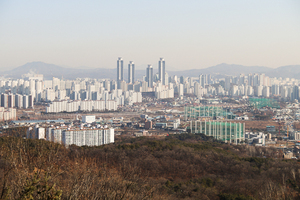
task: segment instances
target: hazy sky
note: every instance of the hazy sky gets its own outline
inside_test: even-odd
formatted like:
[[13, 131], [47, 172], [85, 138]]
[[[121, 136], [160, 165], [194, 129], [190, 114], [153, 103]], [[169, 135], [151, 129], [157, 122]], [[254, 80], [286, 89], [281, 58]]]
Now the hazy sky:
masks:
[[151, 63], [155, 68], [160, 57], [165, 57], [167, 70], [203, 68], [223, 63], [275, 67], [294, 64], [300, 64], [300, 0], [187, 0], [104, 0], [87, 1], [69, 0], [0, 0], [0, 70], [17, 67], [31, 61], [38, 61], [70, 67], [77, 67], [86, 66], [92, 68], [116, 68], [116, 61], [119, 56], [123, 57], [126, 65], [131, 59], [140, 67]]

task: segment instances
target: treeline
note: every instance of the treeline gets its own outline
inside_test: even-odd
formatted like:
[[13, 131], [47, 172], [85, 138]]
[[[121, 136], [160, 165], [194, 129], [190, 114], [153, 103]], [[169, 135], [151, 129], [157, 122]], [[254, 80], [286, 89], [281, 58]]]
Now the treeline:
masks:
[[28, 128], [29, 127], [14, 127], [12, 128], [7, 128], [2, 130], [2, 134], [8, 136], [21, 137], [25, 137], [26, 139], [26, 135]]
[[282, 160], [280, 153], [274, 149], [268, 148], [239, 146], [224, 144], [204, 135], [184, 134], [186, 135], [175, 135], [160, 139], [143, 137], [137, 138], [117, 138], [116, 143], [97, 147], [83, 147], [71, 146], [67, 148], [61, 145], [41, 140], [30, 140], [14, 137], [0, 137], [0, 199], [183, 199], [273, 199], [299, 199], [300, 173], [300, 167], [297, 161], [287, 160]]

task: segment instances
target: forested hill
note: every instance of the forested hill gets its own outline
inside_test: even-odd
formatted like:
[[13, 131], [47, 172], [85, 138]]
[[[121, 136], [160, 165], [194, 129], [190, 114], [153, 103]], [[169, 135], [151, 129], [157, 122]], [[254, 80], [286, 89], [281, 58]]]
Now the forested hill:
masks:
[[28, 140], [16, 137], [0, 137], [0, 199], [213, 199], [299, 199], [300, 173], [300, 167], [297, 161], [287, 160], [282, 160], [280, 155], [274, 150], [269, 148], [238, 146], [218, 143], [211, 138], [203, 135], [175, 135], [164, 138], [117, 138], [116, 143], [98, 147], [81, 147], [73, 146], [66, 148], [61, 145], [41, 140]]

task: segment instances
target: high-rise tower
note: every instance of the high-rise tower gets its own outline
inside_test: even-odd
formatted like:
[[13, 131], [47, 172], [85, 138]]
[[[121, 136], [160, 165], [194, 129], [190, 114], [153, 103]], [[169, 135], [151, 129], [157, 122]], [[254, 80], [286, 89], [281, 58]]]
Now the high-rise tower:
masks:
[[117, 79], [118, 83], [119, 81], [123, 81], [123, 61], [121, 57], [119, 57], [117, 61]]
[[148, 87], [151, 87], [152, 89], [153, 85], [153, 67], [150, 65], [148, 65], [146, 73], [147, 79]]
[[128, 83], [134, 83], [134, 76], [135, 66], [133, 61], [130, 61], [128, 65]]
[[158, 61], [158, 66], [159, 80], [159, 82], [160, 80], [163, 85], [166, 85], [165, 76], [165, 62], [163, 58], [160, 58], [159, 63]]

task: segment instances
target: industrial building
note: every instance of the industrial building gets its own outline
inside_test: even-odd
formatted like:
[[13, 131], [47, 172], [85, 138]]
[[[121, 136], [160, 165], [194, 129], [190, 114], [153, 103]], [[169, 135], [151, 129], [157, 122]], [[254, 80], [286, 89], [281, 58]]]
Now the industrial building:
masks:
[[[265, 146], [266, 142], [267, 134], [265, 134], [262, 132], [246, 132], [245, 135], [245, 139], [246, 143], [258, 146]], [[270, 139], [269, 137], [270, 140], [272, 136], [270, 135], [269, 135]]]
[[96, 121], [95, 115], [84, 115], [86, 116], [82, 116], [82, 122], [85, 123], [92, 123]]
[[216, 139], [221, 140], [227, 143], [232, 143], [237, 144], [243, 142], [245, 139], [245, 124], [243, 123], [238, 123], [219, 121], [190, 121], [190, 123], [188, 127], [187, 126], [187, 131], [193, 133], [200, 133], [205, 134], [205, 135], [214, 137]]

